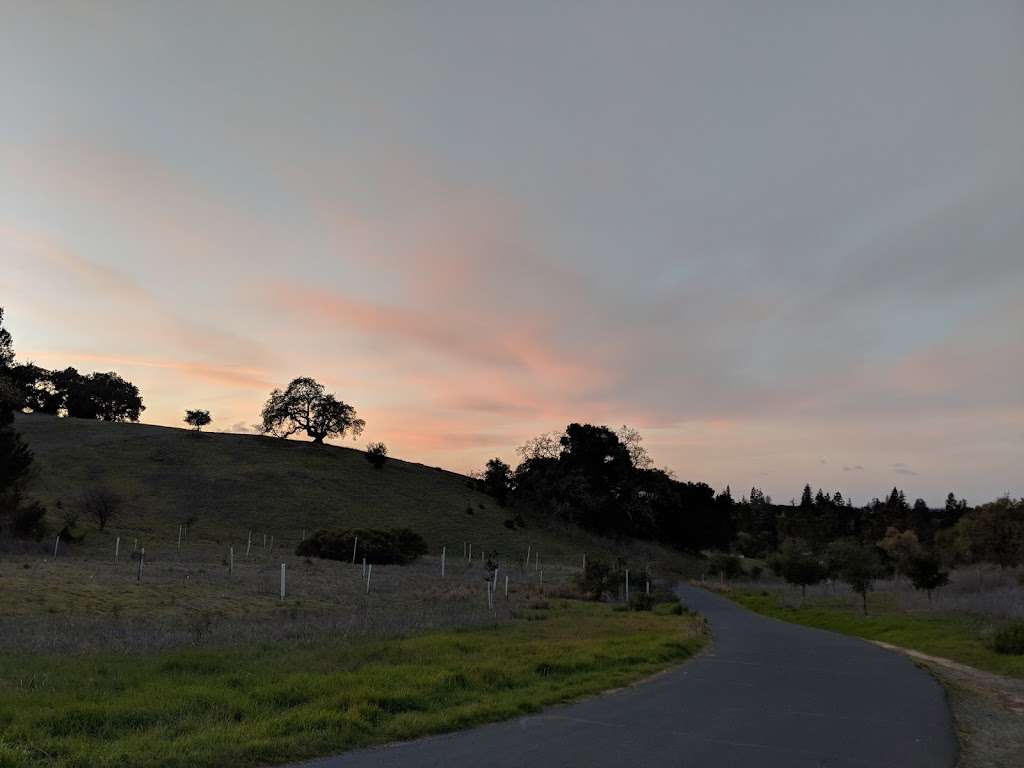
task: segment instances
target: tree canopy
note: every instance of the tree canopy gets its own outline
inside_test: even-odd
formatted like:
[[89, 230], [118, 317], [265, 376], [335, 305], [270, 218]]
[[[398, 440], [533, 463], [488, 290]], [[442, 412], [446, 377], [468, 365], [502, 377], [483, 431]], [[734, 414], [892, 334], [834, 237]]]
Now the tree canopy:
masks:
[[205, 426], [211, 423], [212, 419], [208, 410], [198, 409], [191, 409], [186, 411], [184, 419], [185, 423], [189, 424], [194, 430], [198, 432]]
[[317, 444], [322, 444], [325, 439], [331, 437], [343, 437], [348, 434], [358, 438], [365, 426], [365, 421], [357, 417], [355, 409], [327, 392], [323, 386], [312, 378], [301, 377], [293, 380], [285, 390], [277, 389], [272, 391], [263, 409], [261, 428], [263, 433], [283, 438], [303, 432]]

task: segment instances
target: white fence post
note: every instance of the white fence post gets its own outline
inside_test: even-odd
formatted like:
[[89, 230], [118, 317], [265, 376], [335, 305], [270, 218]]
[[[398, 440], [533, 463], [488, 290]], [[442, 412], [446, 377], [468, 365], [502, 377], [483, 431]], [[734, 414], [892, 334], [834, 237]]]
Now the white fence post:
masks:
[[352, 560], [352, 564], [355, 564], [356, 560], [357, 549], [358, 541], [358, 537], [355, 537], [354, 540], [353, 547]]
[[366, 571], [366, 594], [368, 595], [370, 591], [370, 587], [372, 572], [372, 562], [368, 567]]
[[505, 599], [508, 600], [509, 577], [506, 573], [505, 578], [505, 590], [504, 588], [505, 595]]
[[280, 579], [280, 599], [284, 601], [286, 594], [286, 564], [281, 562]]
[[60, 536], [59, 533], [56, 537], [55, 542], [53, 556], [57, 557], [59, 549]]
[[145, 548], [143, 547], [139, 553], [139, 562], [137, 576], [137, 581], [141, 584], [144, 566]]
[[446, 551], [446, 547], [442, 547], [441, 564], [441, 577], [444, 578], [445, 574], [445, 565]]
[[116, 537], [115, 543], [115, 547], [114, 560], [115, 566], [118, 562], [119, 556], [119, 551], [120, 537]]
[[234, 556], [234, 550], [233, 546], [230, 546], [229, 551], [229, 575], [233, 574]]
[[251, 528], [248, 533], [247, 545], [245, 554], [248, 559], [250, 553], [251, 547], [252, 537], [252, 533]]

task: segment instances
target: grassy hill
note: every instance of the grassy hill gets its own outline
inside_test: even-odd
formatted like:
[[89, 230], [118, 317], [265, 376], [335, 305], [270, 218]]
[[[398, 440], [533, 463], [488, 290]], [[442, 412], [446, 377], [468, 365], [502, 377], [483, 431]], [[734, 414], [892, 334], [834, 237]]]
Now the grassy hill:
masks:
[[149, 554], [175, 548], [178, 525], [192, 517], [188, 546], [222, 550], [228, 542], [242, 548], [251, 529], [255, 545], [271, 535], [278, 546], [293, 549], [303, 532], [325, 527], [408, 527], [423, 535], [434, 555], [445, 545], [450, 559], [461, 555], [466, 542], [498, 553], [502, 559], [523, 558], [528, 547], [548, 563], [579, 564], [585, 551], [591, 556], [628, 554], [646, 561], [679, 561], [675, 556], [657, 547], [603, 540], [571, 526], [559, 526], [521, 509], [525, 527], [508, 528], [511, 512], [475, 489], [464, 475], [391, 458], [381, 470], [373, 469], [360, 450], [235, 434], [203, 432], [141, 424], [117, 424], [33, 414], [18, 416], [16, 426], [35, 453], [38, 475], [31, 492], [46, 504], [54, 531], [63, 526], [58, 501], [68, 510], [87, 489], [106, 485], [121, 494], [127, 502], [124, 512], [102, 535], [88, 519], [78, 522], [87, 535], [79, 549], [109, 548], [111, 535], [138, 538]]

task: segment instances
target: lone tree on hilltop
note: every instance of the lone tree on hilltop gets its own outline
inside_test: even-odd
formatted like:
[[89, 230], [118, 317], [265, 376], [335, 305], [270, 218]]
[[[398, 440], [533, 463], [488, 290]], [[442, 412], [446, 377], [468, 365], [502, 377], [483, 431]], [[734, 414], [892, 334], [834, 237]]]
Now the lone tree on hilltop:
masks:
[[205, 426], [211, 423], [212, 419], [208, 410], [197, 409], [193, 410], [186, 410], [184, 421], [192, 427], [195, 431], [199, 431]]
[[317, 444], [322, 444], [326, 437], [342, 437], [349, 433], [355, 438], [361, 434], [365, 426], [365, 421], [358, 418], [354, 408], [326, 392], [324, 387], [312, 378], [302, 377], [293, 380], [285, 390], [276, 389], [272, 391], [262, 411], [262, 422], [260, 426], [262, 433], [284, 438], [303, 431]]
[[383, 442], [372, 442], [367, 445], [365, 456], [368, 462], [376, 469], [381, 469], [387, 461], [387, 448]]

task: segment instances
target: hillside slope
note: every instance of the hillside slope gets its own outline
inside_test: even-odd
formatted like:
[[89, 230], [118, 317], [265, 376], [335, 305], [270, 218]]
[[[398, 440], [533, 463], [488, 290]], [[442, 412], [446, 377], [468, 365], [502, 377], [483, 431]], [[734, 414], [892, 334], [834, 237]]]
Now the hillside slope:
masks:
[[[303, 532], [325, 527], [409, 527], [422, 535], [435, 555], [446, 545], [450, 557], [461, 556], [465, 542], [497, 552], [503, 557], [522, 557], [529, 546], [548, 562], [579, 563], [583, 552], [621, 554], [624, 544], [602, 540], [573, 527], [553, 527], [524, 510], [525, 527], [507, 528], [511, 512], [498, 506], [492, 498], [473, 489], [465, 476], [391, 458], [381, 471], [373, 468], [359, 450], [235, 434], [203, 432], [141, 424], [117, 424], [32, 414], [18, 416], [16, 426], [36, 454], [38, 475], [31, 492], [48, 505], [51, 526], [59, 530], [62, 516], [56, 502], [71, 509], [84, 490], [105, 484], [125, 496], [127, 508], [102, 536], [87, 519], [78, 522], [87, 533], [82, 549], [109, 545], [110, 535], [138, 537], [151, 552], [175, 546], [178, 525], [193, 516], [189, 544], [243, 543], [251, 529], [256, 543], [265, 534], [281, 546], [294, 547]], [[673, 557], [658, 548], [630, 544], [631, 556], [663, 562]]]

